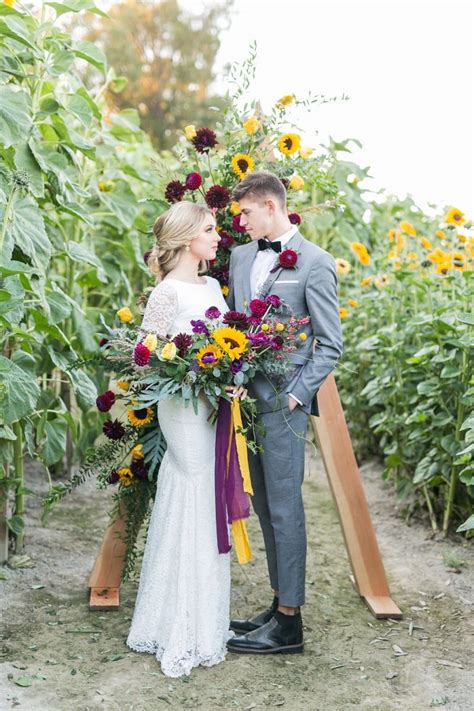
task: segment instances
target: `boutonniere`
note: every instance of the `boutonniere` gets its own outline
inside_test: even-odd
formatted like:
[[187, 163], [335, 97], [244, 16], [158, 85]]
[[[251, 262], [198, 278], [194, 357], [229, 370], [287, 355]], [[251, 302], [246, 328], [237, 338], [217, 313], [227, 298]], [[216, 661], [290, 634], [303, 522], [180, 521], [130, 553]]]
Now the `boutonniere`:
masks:
[[286, 249], [279, 254], [277, 264], [271, 271], [272, 274], [280, 268], [287, 269], [297, 269], [298, 253], [294, 250], [290, 249]]

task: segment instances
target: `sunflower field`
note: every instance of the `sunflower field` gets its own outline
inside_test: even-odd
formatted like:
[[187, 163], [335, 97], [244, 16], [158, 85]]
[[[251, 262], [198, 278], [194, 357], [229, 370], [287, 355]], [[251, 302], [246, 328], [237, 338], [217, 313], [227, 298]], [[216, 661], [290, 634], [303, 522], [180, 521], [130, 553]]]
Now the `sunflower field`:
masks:
[[[124, 388], [103, 365], [102, 352], [107, 340], [102, 320], [138, 324], [145, 303], [144, 290], [153, 285], [146, 267], [154, 219], [172, 203], [184, 199], [205, 202], [215, 210], [221, 239], [218, 255], [210, 270], [227, 294], [229, 254], [234, 245], [248, 240], [240, 225], [238, 204], [231, 202], [231, 190], [249, 171], [266, 168], [278, 174], [288, 190], [289, 218], [309, 238], [332, 253], [337, 261], [345, 351], [335, 374], [359, 461], [379, 456], [398, 496], [405, 498], [407, 517], [423, 511], [435, 530], [468, 532], [474, 529], [474, 419], [472, 415], [473, 275], [474, 234], [470, 218], [455, 206], [442, 206], [436, 216], [425, 214], [412, 200], [371, 193], [364, 185], [369, 173], [350, 160], [351, 141], [331, 141], [327, 147], [305, 145], [293, 118], [300, 110], [312, 110], [326, 98], [283, 95], [267, 113], [247, 96], [255, 65], [255, 51], [229, 75], [228, 110], [218, 115], [215, 127], [195, 126], [191, 116], [174, 151], [156, 155], [134, 109], [115, 111], [107, 103], [106, 94], [123, 91], [127, 78], [117, 77], [98, 47], [62, 32], [58, 17], [83, 10], [101, 13], [90, 0], [66, 3], [53, 2], [40, 17], [11, 2], [0, 4], [0, 406], [0, 513], [20, 552], [25, 528], [25, 497], [34, 494], [24, 486], [24, 464], [29, 457], [41, 462], [52, 493], [60, 497], [59, 476], [71, 481], [74, 466], [84, 467], [95, 447], [110, 443], [133, 461], [138, 453], [115, 437], [118, 422], [127, 416], [120, 398]], [[103, 79], [92, 87], [82, 84], [76, 63], [90, 63]], [[115, 396], [106, 412], [99, 406], [106, 392]], [[127, 495], [144, 480], [126, 480]], [[108, 482], [122, 488], [119, 478]]]

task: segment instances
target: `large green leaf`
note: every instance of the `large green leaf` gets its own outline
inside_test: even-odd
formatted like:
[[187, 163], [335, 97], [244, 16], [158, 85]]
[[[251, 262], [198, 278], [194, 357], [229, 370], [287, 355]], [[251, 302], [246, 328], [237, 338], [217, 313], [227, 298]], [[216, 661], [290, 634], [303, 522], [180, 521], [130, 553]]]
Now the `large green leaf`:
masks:
[[67, 97], [64, 108], [72, 114], [87, 128], [91, 125], [93, 116], [91, 108], [87, 100], [79, 95], [75, 94]]
[[89, 376], [83, 371], [77, 369], [69, 371], [68, 374], [70, 376], [73, 388], [79, 405], [82, 410], [86, 411], [95, 405], [95, 402], [98, 395], [96, 386]]
[[0, 17], [0, 36], [3, 36], [11, 38], [36, 52], [37, 48], [26, 24], [21, 17], [15, 16]]
[[84, 10], [106, 17], [107, 17], [107, 14], [98, 8], [95, 4], [93, 0], [64, 0], [64, 2], [58, 2], [51, 0], [45, 3], [45, 4], [54, 8], [58, 16], [70, 12], [78, 13]]
[[10, 360], [0, 354], [0, 424], [5, 425], [11, 424], [32, 413], [35, 409], [36, 403], [40, 394], [40, 389], [37, 384], [35, 379], [27, 372]]
[[30, 148], [26, 142], [22, 142], [15, 145], [15, 164], [17, 169], [26, 171], [29, 175], [31, 192], [36, 197], [44, 197], [44, 184], [42, 172]]
[[101, 281], [106, 282], [107, 280], [100, 260], [85, 244], [72, 241], [68, 241], [65, 246], [68, 254], [72, 260], [79, 262], [84, 262], [96, 267], [98, 276]]
[[26, 140], [32, 125], [31, 114], [31, 100], [27, 92], [12, 85], [0, 86], [0, 135], [2, 144], [7, 147]]
[[[11, 256], [14, 247], [17, 246], [30, 258], [34, 265], [45, 269], [50, 259], [52, 250], [51, 244], [45, 230], [42, 214], [36, 202], [26, 195], [25, 197], [15, 199], [12, 214], [12, 218], [7, 225], [4, 249], [6, 255]], [[0, 225], [4, 219], [5, 207], [0, 205]]]
[[106, 72], [106, 59], [105, 55], [97, 45], [91, 42], [85, 41], [79, 41], [73, 46], [73, 50], [76, 55], [93, 65], [105, 74]]
[[114, 190], [108, 193], [104, 192], [100, 194], [101, 200], [117, 217], [124, 226], [128, 228], [132, 227], [134, 220], [137, 215], [139, 210], [136, 197], [128, 184], [124, 181], [117, 181], [114, 186]]
[[45, 465], [49, 466], [60, 460], [64, 453], [66, 448], [67, 428], [67, 422], [59, 416], [53, 420], [46, 421], [44, 429], [45, 441], [41, 454], [41, 458]]

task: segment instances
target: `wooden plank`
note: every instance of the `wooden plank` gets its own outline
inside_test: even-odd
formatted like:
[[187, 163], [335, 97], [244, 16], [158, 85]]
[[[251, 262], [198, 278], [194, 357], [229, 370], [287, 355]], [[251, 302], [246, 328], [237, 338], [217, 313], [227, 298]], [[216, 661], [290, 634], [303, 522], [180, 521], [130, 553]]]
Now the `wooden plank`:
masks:
[[317, 439], [332, 493], [334, 498], [353, 575], [353, 581], [357, 590], [375, 616], [398, 618], [402, 617], [402, 613], [391, 598], [383, 564], [352, 445], [349, 432], [334, 377], [331, 373], [318, 392], [319, 417], [311, 417], [311, 422]]
[[119, 603], [119, 591], [123, 569], [126, 546], [124, 541], [119, 536], [124, 534], [125, 526], [125, 508], [122, 502], [119, 515], [107, 528], [90, 576], [88, 585], [91, 590], [89, 608], [94, 609], [118, 609]]

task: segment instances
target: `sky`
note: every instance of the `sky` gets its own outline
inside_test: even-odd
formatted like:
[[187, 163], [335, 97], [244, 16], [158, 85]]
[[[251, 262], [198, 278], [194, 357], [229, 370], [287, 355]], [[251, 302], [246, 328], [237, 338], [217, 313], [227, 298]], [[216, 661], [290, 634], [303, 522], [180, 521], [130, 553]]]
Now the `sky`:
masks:
[[[226, 91], [223, 69], [227, 62], [240, 61], [247, 56], [250, 42], [256, 39], [258, 55], [256, 80], [251, 92], [267, 110], [281, 95], [293, 93], [302, 98], [310, 92], [330, 96], [349, 95], [349, 100], [319, 105], [294, 117], [304, 134], [306, 144], [316, 147], [327, 142], [329, 136], [337, 140], [356, 138], [363, 144], [360, 150], [353, 144], [353, 160], [363, 167], [370, 166], [373, 178], [362, 183], [370, 190], [384, 189], [401, 197], [410, 194], [419, 206], [430, 211], [429, 205], [454, 206], [473, 216], [474, 206], [473, 18], [472, 3], [467, 1], [393, 0], [362, 1], [322, 0], [234, 0], [231, 28], [222, 35], [222, 44], [217, 60], [218, 88]], [[181, 4], [194, 12], [212, 0], [181, 0]]]

